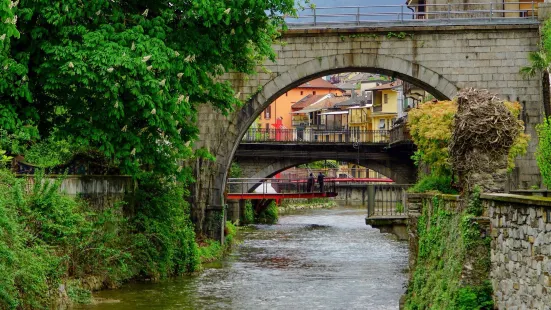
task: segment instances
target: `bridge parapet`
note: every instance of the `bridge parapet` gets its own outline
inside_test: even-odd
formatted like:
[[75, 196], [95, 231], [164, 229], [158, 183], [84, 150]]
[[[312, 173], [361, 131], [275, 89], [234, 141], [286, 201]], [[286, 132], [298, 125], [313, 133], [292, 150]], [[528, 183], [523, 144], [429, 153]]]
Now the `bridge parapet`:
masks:
[[285, 18], [289, 28], [340, 27], [348, 27], [372, 25], [383, 25], [387, 27], [409, 25], [407, 26], [448, 25], [499, 24], [537, 23], [538, 9], [538, 1], [508, 2], [504, 7], [503, 2], [492, 1], [488, 2], [481, 0], [474, 3], [421, 4], [415, 5], [377, 5], [312, 7], [304, 10], [295, 18]]

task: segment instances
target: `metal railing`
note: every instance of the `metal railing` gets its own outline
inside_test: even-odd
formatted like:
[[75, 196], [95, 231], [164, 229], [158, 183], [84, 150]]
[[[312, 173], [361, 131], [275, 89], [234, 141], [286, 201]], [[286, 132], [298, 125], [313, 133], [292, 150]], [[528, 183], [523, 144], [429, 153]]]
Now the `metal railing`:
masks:
[[[352, 179], [361, 178], [388, 179], [387, 177], [379, 173], [374, 171], [367, 168], [329, 168], [321, 169], [299, 168], [291, 168], [280, 173], [281, 178], [286, 179], [304, 179], [308, 177], [311, 172], [316, 177], [320, 172], [324, 174], [326, 178]], [[344, 181], [339, 180], [340, 183]]]
[[411, 141], [411, 136], [407, 127], [405, 124], [401, 124], [403, 125], [393, 127], [389, 132], [390, 139], [390, 143], [394, 143], [407, 141]]
[[323, 191], [321, 190], [320, 185], [317, 181], [317, 178], [314, 178], [314, 183], [309, 183], [307, 178], [293, 179], [287, 179], [265, 178], [261, 179], [247, 178], [230, 178], [227, 183], [228, 194], [244, 194], [249, 193], [252, 188], [255, 192], [265, 194], [275, 193], [284, 194], [306, 193], [321, 192], [328, 192], [332, 193], [336, 192], [336, 182], [332, 180], [325, 180], [323, 186]]
[[242, 143], [258, 143], [262, 142], [285, 143], [353, 143], [357, 142], [364, 143], [373, 143], [382, 144], [390, 142], [389, 130], [360, 130], [348, 129], [340, 130], [296, 129], [274, 129], [250, 128], [242, 138]]
[[367, 186], [368, 191], [368, 217], [381, 216], [403, 216], [407, 215], [407, 200], [406, 191], [412, 185], [396, 184], [373, 184]]
[[537, 22], [538, 1], [526, 2], [515, 2], [491, 1], [493, 2], [469, 3], [430, 4], [420, 5], [378, 5], [356, 6], [312, 7], [299, 12], [298, 17], [286, 18], [286, 22], [290, 28], [296, 27], [334, 25], [341, 25], [358, 26], [375, 23], [426, 24], [432, 21], [442, 21], [446, 22], [455, 21], [474, 22], [479, 21], [511, 22], [515, 20], [524, 20], [528, 22]]

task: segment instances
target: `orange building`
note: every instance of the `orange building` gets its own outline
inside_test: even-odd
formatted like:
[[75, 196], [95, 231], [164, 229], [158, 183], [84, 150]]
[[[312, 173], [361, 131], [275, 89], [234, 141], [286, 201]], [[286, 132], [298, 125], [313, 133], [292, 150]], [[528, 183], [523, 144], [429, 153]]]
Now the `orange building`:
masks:
[[292, 110], [291, 106], [308, 95], [320, 95], [333, 94], [337, 96], [342, 96], [345, 91], [339, 88], [325, 80], [318, 78], [303, 84], [287, 92], [271, 103], [269, 107], [264, 110], [258, 118], [257, 123], [262, 128], [270, 129], [274, 127], [278, 119], [280, 119], [283, 126], [282, 128], [292, 129]]

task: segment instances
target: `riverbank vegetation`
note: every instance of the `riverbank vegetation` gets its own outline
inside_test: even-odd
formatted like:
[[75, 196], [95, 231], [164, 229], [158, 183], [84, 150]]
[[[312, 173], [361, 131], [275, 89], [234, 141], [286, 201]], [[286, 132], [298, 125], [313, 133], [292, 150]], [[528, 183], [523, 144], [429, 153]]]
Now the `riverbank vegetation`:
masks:
[[463, 210], [453, 201], [447, 201], [445, 197], [435, 196], [430, 203], [425, 204], [422, 209], [422, 214], [417, 221], [418, 247], [418, 253], [415, 266], [407, 292], [405, 308], [409, 310], [432, 309], [463, 309], [467, 310], [486, 309], [493, 309], [492, 287], [488, 280], [490, 268], [490, 236], [482, 235], [475, 217], [482, 215], [482, 207], [479, 198], [480, 191], [476, 188], [468, 202], [468, 206]]
[[96, 278], [100, 287], [114, 287], [131, 279], [158, 279], [190, 272], [198, 268], [201, 256], [190, 215], [187, 190], [194, 180], [190, 163], [196, 158], [213, 159], [206, 149], [194, 150], [193, 143], [198, 138], [197, 113], [199, 105], [207, 102], [226, 115], [241, 105], [242, 96], [217, 77], [229, 72], [251, 74], [267, 59], [274, 59], [275, 54], [271, 47], [285, 25], [282, 16], [295, 15], [294, 0], [249, 1], [241, 2], [212, 1], [207, 5], [200, 1], [181, 3], [161, 1], [134, 2], [122, 1], [39, 1], [27, 2], [0, 0], [0, 98], [0, 163], [7, 166], [14, 156], [38, 168], [61, 168], [79, 154], [102, 169], [101, 174], [117, 173], [131, 176], [136, 184], [133, 200], [105, 210], [93, 210], [84, 199], [67, 197], [59, 192], [60, 180], [51, 181], [39, 174], [28, 189], [25, 180], [4, 169], [0, 170], [0, 309], [35, 309], [48, 308], [55, 302], [85, 301], [88, 289], [80, 286], [88, 278]]
[[324, 198], [314, 198], [310, 199], [287, 199], [283, 200], [279, 206], [280, 213], [282, 213], [294, 210], [307, 209], [312, 209], [331, 208], [336, 206], [337, 204], [334, 199]]
[[183, 198], [182, 189], [175, 183], [147, 177], [140, 184], [134, 209], [124, 217], [126, 206], [121, 205], [105, 210], [92, 210], [85, 200], [72, 198], [60, 193], [59, 186], [62, 179], [48, 180], [40, 173], [35, 176], [30, 190], [26, 189], [26, 180], [17, 178], [8, 170], [0, 170], [0, 203], [1, 229], [0, 282], [0, 308], [48, 308], [60, 292], [62, 298], [58, 302], [68, 303], [67, 297], [83, 296], [74, 292], [90, 289], [76, 286], [74, 279], [98, 278], [99, 287], [116, 287], [130, 279], [151, 279], [156, 280], [195, 271], [199, 266], [200, 255], [195, 239], [195, 234], [189, 216], [189, 207]]
[[250, 199], [245, 202], [245, 209], [240, 222], [244, 225], [253, 224], [276, 224], [279, 218], [278, 209], [277, 205], [275, 201], [271, 201], [266, 208], [260, 211], [254, 210], [253, 203]]

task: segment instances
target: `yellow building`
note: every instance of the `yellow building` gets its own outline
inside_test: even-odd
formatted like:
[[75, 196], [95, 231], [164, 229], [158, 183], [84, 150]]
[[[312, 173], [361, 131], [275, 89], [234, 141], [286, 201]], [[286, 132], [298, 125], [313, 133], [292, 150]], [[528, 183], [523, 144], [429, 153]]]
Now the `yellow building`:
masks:
[[399, 112], [403, 110], [402, 103], [403, 105], [402, 82], [398, 80], [397, 81], [381, 85], [371, 89], [373, 96], [373, 103], [371, 109], [371, 130], [390, 130], [394, 121], [398, 116]]
[[403, 116], [403, 104], [404, 100], [402, 91], [403, 89], [402, 80], [380, 85], [370, 89], [368, 91], [372, 92], [372, 103], [348, 107], [348, 126], [351, 132], [351, 140], [359, 142], [374, 142], [385, 141], [389, 138], [388, 133], [397, 117]]

